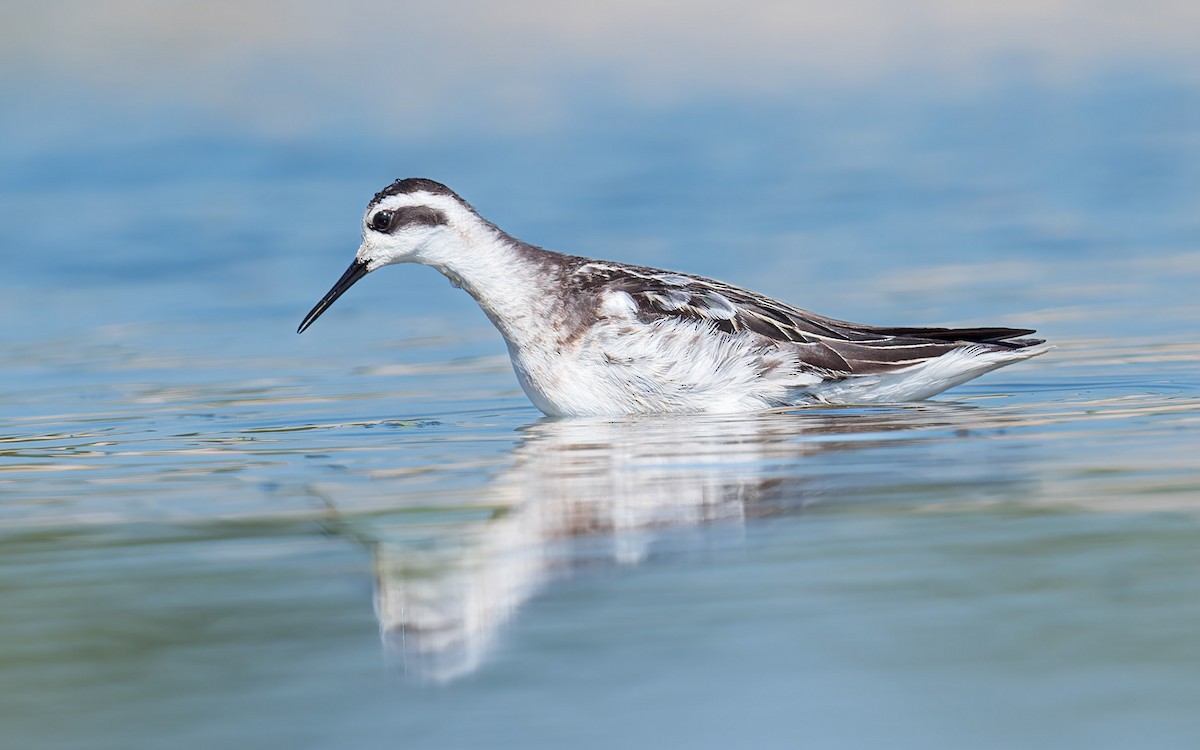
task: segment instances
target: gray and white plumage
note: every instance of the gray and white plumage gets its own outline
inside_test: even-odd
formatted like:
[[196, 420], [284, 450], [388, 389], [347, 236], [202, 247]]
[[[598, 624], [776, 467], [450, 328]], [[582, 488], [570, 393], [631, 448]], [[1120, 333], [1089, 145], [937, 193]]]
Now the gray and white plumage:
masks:
[[672, 412], [743, 412], [790, 405], [903, 402], [927, 398], [997, 368], [1047, 351], [1041, 339], [1022, 338], [1033, 330], [1004, 328], [913, 328], [869, 326], [832, 319], [720, 282], [696, 276], [551, 252], [515, 239], [487, 220], [449, 188], [431, 180], [413, 178], [396, 181], [374, 196], [364, 216], [362, 244], [351, 267], [300, 324], [301, 333], [362, 275], [387, 265], [413, 261], [433, 267], [473, 296], [505, 339], [519, 383], [536, 406], [551, 417]]

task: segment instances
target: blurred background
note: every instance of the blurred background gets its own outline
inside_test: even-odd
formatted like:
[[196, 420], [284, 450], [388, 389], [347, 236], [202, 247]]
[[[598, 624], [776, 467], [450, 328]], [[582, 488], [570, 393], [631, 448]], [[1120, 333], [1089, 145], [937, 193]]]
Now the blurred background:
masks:
[[[854, 0], [847, 2], [374, 2], [4, 0], [0, 15], [0, 565], [0, 725], [15, 747], [198, 747], [249, 740], [259, 747], [426, 746], [798, 745], [866, 746], [1189, 746], [1198, 738], [1195, 623], [1200, 379], [1200, 5], [1193, 2]], [[500, 338], [471, 301], [428, 268], [400, 267], [367, 278], [301, 337], [294, 328], [353, 258], [366, 201], [391, 180], [411, 175], [444, 181], [515, 237], [553, 249], [714, 276], [838, 318], [885, 325], [1007, 325], [1037, 328], [1058, 350], [950, 393], [942, 405], [730, 423], [572, 428], [542, 421], [515, 384]]]
[[[357, 221], [370, 195], [396, 177], [427, 176], [449, 184], [512, 234], [547, 247], [710, 273], [843, 318], [928, 324], [998, 314], [1033, 323], [1080, 302], [1123, 309], [1106, 324], [1141, 333], [1128, 311], [1161, 263], [1193, 279], [1199, 190], [1196, 10], [1192, 3], [1033, 3], [855, 2], [842, 5], [605, 3], [569, 10], [536, 2], [403, 4], [68, 2], [52, 4], [15, 1], [2, 8], [3, 173], [7, 315], [69, 332], [121, 323], [192, 323], [234, 311], [242, 321], [296, 317], [325, 291], [357, 246]], [[339, 303], [339, 315], [397, 326], [401, 316], [474, 314], [446, 288], [426, 292], [396, 274]], [[1011, 296], [994, 309], [964, 309], [954, 289], [981, 282], [961, 277], [986, 276]], [[1019, 300], [1030, 282], [1071, 287]], [[307, 348], [335, 344], [317, 328], [321, 342], [280, 341]], [[1182, 301], [1156, 291], [1157, 306]]]

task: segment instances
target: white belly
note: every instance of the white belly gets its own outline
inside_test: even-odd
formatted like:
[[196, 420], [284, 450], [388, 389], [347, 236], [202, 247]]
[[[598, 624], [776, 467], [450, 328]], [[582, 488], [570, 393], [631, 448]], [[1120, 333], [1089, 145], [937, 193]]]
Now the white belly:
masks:
[[672, 412], [746, 412], [785, 404], [797, 388], [816, 385], [821, 379], [813, 373], [802, 371], [795, 354], [765, 345], [756, 336], [715, 336], [701, 325], [665, 320], [648, 324], [619, 320], [596, 323], [585, 335], [564, 348], [548, 341], [518, 348], [510, 343], [509, 350], [519, 382], [533, 403], [550, 416], [593, 416]]

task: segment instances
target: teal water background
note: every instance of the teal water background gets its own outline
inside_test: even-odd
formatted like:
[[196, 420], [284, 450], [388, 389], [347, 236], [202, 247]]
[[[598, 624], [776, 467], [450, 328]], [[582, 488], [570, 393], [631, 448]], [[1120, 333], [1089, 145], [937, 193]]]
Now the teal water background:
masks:
[[[773, 75], [756, 76], [755, 37], [712, 53], [663, 41], [634, 74], [591, 48], [477, 47], [487, 20], [461, 18], [477, 35], [414, 49], [356, 43], [357, 23], [335, 14], [323, 28], [188, 24], [150, 14], [129, 30], [139, 5], [71, 3], [50, 11], [14, 3], [5, 25], [45, 44], [13, 43], [3, 57], [0, 126], [0, 351], [0, 745], [25, 748], [254, 747], [1194, 747], [1200, 740], [1200, 301], [1200, 83], [1171, 46], [1181, 19], [1147, 22], [1145, 50], [1099, 43], [1062, 70], [982, 36], [979, 69], [921, 58], [907, 67], [824, 48], [825, 63], [767, 44]], [[499, 337], [471, 301], [430, 269], [400, 266], [367, 278], [301, 337], [294, 328], [352, 258], [365, 201], [392, 178], [421, 175], [447, 182], [513, 235], [550, 248], [710, 275], [837, 317], [879, 324], [1033, 326], [1059, 348], [915, 406], [802, 410], [740, 417], [544, 420], [519, 391]], [[537, 29], [570, 40], [575, 25]], [[317, 27], [322, 11], [299, 5]]]

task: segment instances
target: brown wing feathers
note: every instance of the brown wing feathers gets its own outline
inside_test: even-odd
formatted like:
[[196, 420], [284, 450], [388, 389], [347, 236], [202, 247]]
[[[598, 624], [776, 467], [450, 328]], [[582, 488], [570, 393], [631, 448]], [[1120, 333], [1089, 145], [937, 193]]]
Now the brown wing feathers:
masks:
[[1036, 331], [997, 327], [965, 328], [877, 327], [830, 319], [732, 286], [699, 277], [605, 264], [586, 266], [586, 285], [627, 293], [637, 305], [639, 318], [648, 322], [660, 318], [682, 318], [704, 323], [726, 333], [752, 332], [769, 339], [795, 344], [811, 366], [835, 372], [871, 373], [901, 368], [973, 344], [994, 348], [1017, 349], [1042, 343], [1040, 339], [1019, 339]]

